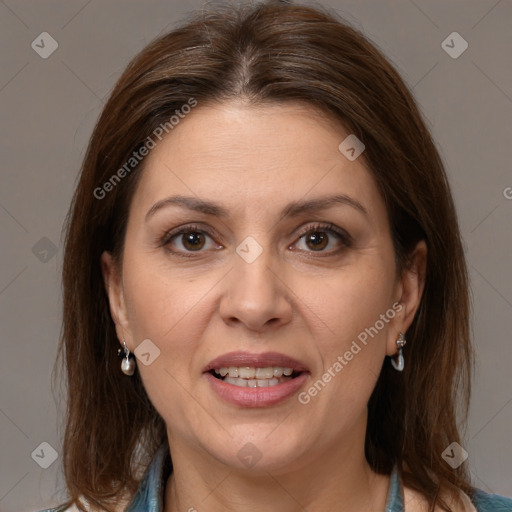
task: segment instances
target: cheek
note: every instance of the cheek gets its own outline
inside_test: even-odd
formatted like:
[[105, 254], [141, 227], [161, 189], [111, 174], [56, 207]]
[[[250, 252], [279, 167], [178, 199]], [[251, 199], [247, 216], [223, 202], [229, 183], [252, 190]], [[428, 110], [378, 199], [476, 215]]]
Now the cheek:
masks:
[[212, 285], [183, 278], [169, 272], [169, 268], [161, 268], [157, 265], [152, 266], [138, 258], [126, 256], [124, 267], [124, 285], [133, 343], [135, 347], [145, 339], [150, 339], [158, 348], [160, 353], [151, 365], [146, 366], [137, 360], [137, 368], [149, 398], [167, 424], [172, 424], [181, 431], [184, 437], [188, 436], [185, 418], [190, 422], [194, 421], [195, 408], [190, 406], [191, 395], [187, 390], [191, 389], [190, 383], [192, 374], [198, 368], [192, 366], [204, 328], [200, 318], [206, 318], [204, 294]]
[[132, 257], [126, 256], [124, 268], [124, 287], [133, 345], [137, 347], [143, 340], [150, 339], [160, 351], [157, 359], [147, 367], [137, 361], [138, 368], [149, 396], [157, 407], [160, 402], [167, 403], [166, 408], [177, 406], [169, 401], [169, 396], [179, 396], [182, 392], [180, 384], [187, 386], [193, 372], [197, 372], [197, 367], [192, 366], [199, 342], [203, 338], [204, 325], [203, 318], [207, 318], [205, 292], [214, 285], [208, 282], [201, 282], [183, 278], [158, 265], [151, 265], [141, 257]]
[[[315, 316], [319, 319], [315, 323], [324, 328], [324, 347], [340, 350], [348, 344], [362, 332], [373, 326], [392, 305], [394, 287], [393, 274], [383, 260], [377, 264], [363, 264], [343, 269], [316, 283], [314, 278], [296, 282], [296, 288], [301, 288], [300, 295], [308, 306], [304, 311], [305, 315], [310, 310], [309, 316], [312, 320]], [[379, 322], [378, 336], [385, 337], [388, 323]]]
[[175, 272], [171, 272], [168, 266], [152, 263], [150, 258], [135, 255], [134, 257], [126, 257], [124, 268], [124, 285], [128, 311], [135, 344], [148, 337], [167, 345], [177, 342], [186, 342], [178, 333], [185, 331], [191, 334], [199, 324], [191, 319], [197, 319], [202, 307], [201, 304], [208, 286], [208, 279], [201, 281], [183, 278]]
[[307, 307], [303, 307], [303, 315], [309, 317], [308, 324], [317, 326], [312, 332], [312, 339], [320, 356], [321, 366], [317, 370], [313, 384], [319, 379], [321, 380], [312, 392], [326, 407], [333, 407], [332, 412], [337, 415], [345, 414], [348, 409], [364, 409], [377, 380], [386, 352], [386, 342], [390, 323], [395, 315], [392, 305], [393, 289], [392, 272], [385, 273], [381, 265], [366, 265], [364, 271], [348, 269], [330, 277], [327, 286], [314, 288], [308, 286], [309, 294], [303, 293]]

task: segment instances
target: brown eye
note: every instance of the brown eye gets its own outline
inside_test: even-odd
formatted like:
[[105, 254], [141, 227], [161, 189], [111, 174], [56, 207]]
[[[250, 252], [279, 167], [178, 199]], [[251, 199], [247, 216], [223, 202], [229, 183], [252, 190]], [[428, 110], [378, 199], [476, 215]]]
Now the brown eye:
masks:
[[223, 249], [223, 246], [215, 242], [216, 235], [210, 234], [212, 233], [195, 224], [192, 224], [187, 226], [183, 226], [166, 233], [159, 241], [159, 246], [164, 248], [171, 255], [187, 257], [199, 257], [216, 250]]
[[190, 251], [195, 251], [199, 250], [203, 248], [205, 244], [205, 237], [203, 233], [190, 231], [182, 234], [182, 243], [184, 248]]
[[305, 242], [308, 247], [309, 248], [314, 251], [324, 250], [329, 241], [329, 237], [326, 233], [317, 231], [309, 234], [305, 236]]
[[336, 254], [345, 248], [351, 247], [352, 243], [352, 237], [345, 231], [331, 223], [323, 225], [322, 224], [310, 226], [300, 232], [299, 239], [293, 247], [298, 250], [311, 253], [312, 252], [322, 253], [324, 255], [332, 255]]

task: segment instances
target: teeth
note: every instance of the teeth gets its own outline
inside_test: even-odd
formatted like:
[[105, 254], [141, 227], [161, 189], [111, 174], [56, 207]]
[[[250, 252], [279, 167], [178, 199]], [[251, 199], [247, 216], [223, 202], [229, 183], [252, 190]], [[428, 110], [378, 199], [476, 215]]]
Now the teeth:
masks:
[[247, 380], [242, 379], [238, 378], [226, 377], [223, 380], [224, 382], [238, 386], [243, 387], [247, 387]]
[[253, 380], [266, 380], [274, 378], [279, 378], [283, 376], [291, 376], [293, 372], [293, 368], [285, 367], [278, 367], [276, 366], [272, 367], [258, 368], [243, 366], [245, 367], [226, 367], [216, 368], [215, 372], [222, 377], [239, 378]]
[[247, 367], [239, 367], [238, 370], [238, 375], [240, 378], [247, 379], [254, 379], [256, 373], [256, 369], [255, 368]]
[[221, 367], [214, 370], [217, 375], [221, 376], [223, 381], [230, 384], [241, 387], [249, 387], [253, 388], [260, 387], [270, 387], [290, 380], [293, 372], [293, 368], [285, 367], [270, 367], [258, 368], [245, 366], [243, 367]]
[[267, 367], [265, 368], [257, 368], [255, 373], [255, 377], [258, 379], [270, 379], [274, 377], [273, 368], [271, 367]]
[[287, 381], [291, 379], [291, 377], [286, 377], [267, 379], [254, 379], [234, 378], [227, 376], [223, 379], [223, 381], [230, 384], [241, 387], [254, 387], [252, 388], [261, 387], [270, 387]]

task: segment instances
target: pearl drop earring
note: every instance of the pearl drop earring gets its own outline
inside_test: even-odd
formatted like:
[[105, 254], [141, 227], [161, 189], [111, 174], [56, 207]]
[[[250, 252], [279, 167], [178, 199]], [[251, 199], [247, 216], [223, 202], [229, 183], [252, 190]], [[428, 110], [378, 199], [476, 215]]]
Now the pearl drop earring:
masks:
[[393, 356], [391, 359], [391, 364], [395, 370], [402, 372], [404, 368], [404, 363], [403, 350], [402, 350], [406, 343], [406, 340], [404, 334], [400, 332], [397, 341], [396, 339], [396, 343], [398, 350], [397, 358], [396, 362]]
[[130, 351], [127, 346], [125, 340], [123, 339], [124, 350], [125, 356], [121, 363], [121, 369], [124, 374], [130, 376], [134, 374], [136, 364], [135, 359], [136, 358], [130, 357]]

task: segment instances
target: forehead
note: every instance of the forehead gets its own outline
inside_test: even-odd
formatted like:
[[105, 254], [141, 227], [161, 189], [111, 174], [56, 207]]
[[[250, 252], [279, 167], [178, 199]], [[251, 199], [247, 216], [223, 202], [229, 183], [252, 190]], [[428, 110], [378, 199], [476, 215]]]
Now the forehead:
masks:
[[372, 217], [384, 214], [384, 203], [362, 156], [351, 162], [339, 151], [338, 146], [349, 134], [342, 125], [311, 106], [295, 103], [248, 106], [237, 102], [204, 106], [199, 105], [178, 124], [146, 157], [143, 174], [134, 198], [134, 207], [149, 207], [166, 196], [179, 194], [214, 200], [233, 210], [234, 214], [264, 206], [266, 210], [280, 209], [289, 202], [299, 199], [313, 199], [322, 195], [339, 193], [353, 196], [366, 205]]

